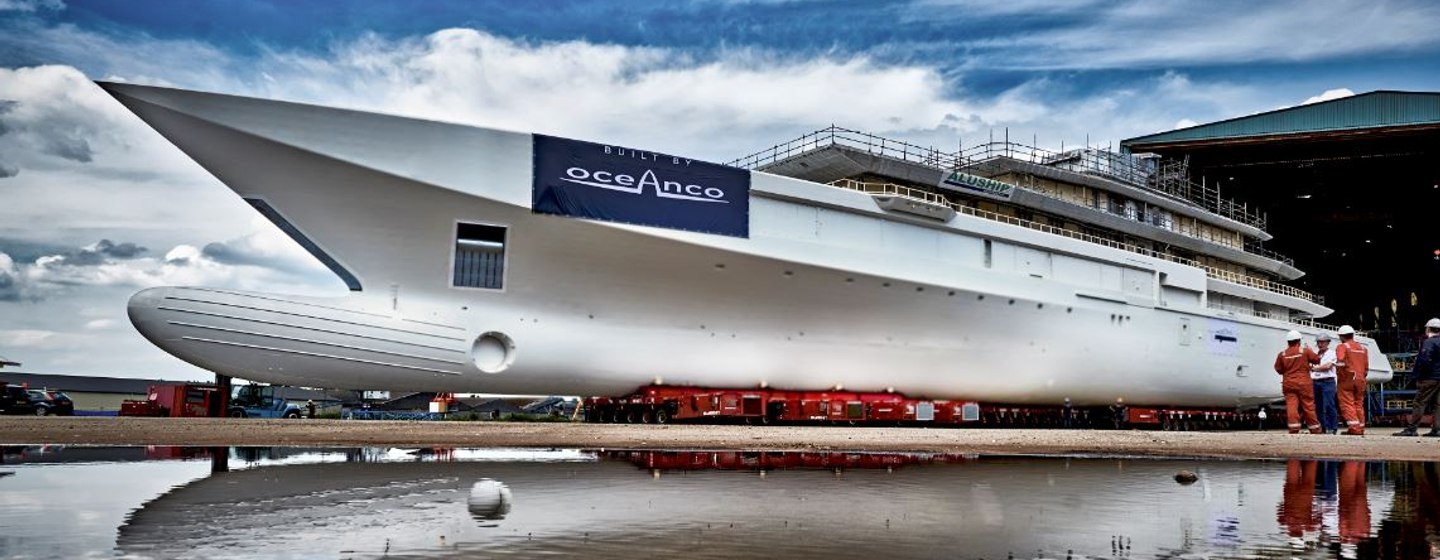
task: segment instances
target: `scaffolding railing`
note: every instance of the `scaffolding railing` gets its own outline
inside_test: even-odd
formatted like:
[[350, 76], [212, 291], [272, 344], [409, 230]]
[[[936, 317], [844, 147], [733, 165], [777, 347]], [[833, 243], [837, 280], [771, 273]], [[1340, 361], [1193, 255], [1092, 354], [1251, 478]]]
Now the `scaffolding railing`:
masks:
[[1215, 214], [1264, 230], [1267, 222], [1265, 214], [1243, 203], [1221, 197], [1218, 189], [1208, 185], [1194, 183], [1185, 176], [1183, 162], [1178, 169], [1172, 165], [1159, 164], [1155, 160], [1088, 147], [1058, 152], [1007, 140], [989, 142], [963, 149], [958, 155], [964, 167], [978, 166], [998, 158], [1006, 158], [1108, 179], [1130, 185], [1181, 203], [1199, 207]]
[[1165, 162], [1089, 147], [1057, 152], [1004, 139], [993, 140], [954, 152], [949, 152], [833, 125], [731, 161], [727, 165], [746, 169], [759, 170], [821, 148], [840, 145], [874, 154], [946, 170], [976, 166], [1000, 157], [1106, 178], [1155, 193], [1181, 203], [1192, 205], [1224, 217], [1264, 230], [1267, 222], [1265, 214], [1245, 204], [1221, 197], [1218, 188], [1190, 181], [1185, 162]]
[[923, 147], [915, 144], [831, 125], [827, 128], [806, 134], [798, 138], [731, 161], [725, 165], [758, 171], [769, 166], [812, 151], [833, 145], [841, 145], [865, 151], [869, 153], [943, 169], [954, 169], [959, 163], [956, 153], [943, 151], [932, 147]]
[[1190, 259], [1155, 250], [1102, 237], [959, 204], [940, 194], [892, 183], [865, 182], [852, 179], [842, 179], [827, 184], [833, 187], [857, 191], [873, 195], [904, 197], [931, 204], [944, 206], [963, 214], [1071, 238], [1087, 242], [1199, 268], [1211, 278], [1311, 302], [1318, 303], [1317, 298], [1306, 291], [1270, 280], [1218, 268]]

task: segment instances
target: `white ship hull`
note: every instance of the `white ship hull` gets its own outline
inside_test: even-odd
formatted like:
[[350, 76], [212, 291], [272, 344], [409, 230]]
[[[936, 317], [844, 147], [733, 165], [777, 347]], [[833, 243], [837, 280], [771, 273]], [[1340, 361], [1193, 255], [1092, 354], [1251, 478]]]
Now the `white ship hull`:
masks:
[[[1214, 284], [1199, 269], [962, 214], [943, 223], [884, 212], [869, 195], [762, 173], [752, 174], [749, 239], [535, 214], [531, 209], [531, 135], [301, 105], [108, 83], [111, 93], [247, 200], [261, 200], [350, 274], [362, 289], [345, 298], [326, 300], [192, 288], [157, 288], [136, 294], [129, 307], [133, 324], [154, 344], [199, 367], [248, 379], [303, 386], [432, 391], [616, 395], [650, 382], [730, 387], [893, 389], [910, 395], [1001, 402], [1102, 404], [1123, 396], [1128, 402], [1178, 406], [1228, 406], [1272, 400], [1281, 386], [1270, 366], [1292, 324], [1207, 309], [1204, 298]], [[457, 223], [495, 224], [507, 227], [504, 289], [451, 288]], [[1372, 382], [1389, 379], [1391, 369], [1369, 340]], [[501, 360], [476, 339], [487, 335], [508, 345]]]

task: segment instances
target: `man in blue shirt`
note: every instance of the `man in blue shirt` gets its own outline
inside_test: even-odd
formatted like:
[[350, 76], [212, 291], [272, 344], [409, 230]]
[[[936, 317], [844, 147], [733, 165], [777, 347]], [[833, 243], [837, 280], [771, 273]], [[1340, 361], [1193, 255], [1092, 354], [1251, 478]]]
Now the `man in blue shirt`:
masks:
[[[1436, 411], [1440, 401], [1440, 335], [1440, 318], [1432, 318], [1425, 324], [1425, 338], [1417, 355], [1412, 371], [1416, 381], [1416, 396], [1414, 408], [1409, 418], [1408, 426], [1393, 435], [1400, 436], [1416, 436], [1419, 424], [1425, 414]], [[1425, 436], [1430, 437], [1440, 437], [1440, 427], [1436, 423], [1436, 419], [1432, 416], [1431, 429]]]
[[1328, 347], [1332, 339], [1328, 333], [1322, 332], [1316, 338], [1318, 347], [1316, 352], [1320, 357], [1320, 364], [1311, 366], [1311, 376], [1317, 416], [1324, 432], [1334, 434], [1338, 432], [1337, 377], [1335, 365], [1336, 359], [1335, 349]]

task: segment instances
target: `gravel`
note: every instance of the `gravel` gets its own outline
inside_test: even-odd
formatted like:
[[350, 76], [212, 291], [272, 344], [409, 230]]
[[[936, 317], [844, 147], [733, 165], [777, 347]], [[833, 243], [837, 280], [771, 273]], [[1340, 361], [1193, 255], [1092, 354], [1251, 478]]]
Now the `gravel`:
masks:
[[1002, 454], [1056, 454], [1242, 458], [1311, 458], [1440, 461], [1440, 438], [1390, 437], [1394, 429], [1370, 429], [1367, 436], [1289, 434], [1273, 431], [1195, 432], [857, 427], [688, 425], [601, 425], [557, 422], [524, 423], [512, 422], [309, 420], [279, 420], [202, 418], [61, 417], [0, 417], [0, 442], [8, 444], [235, 446], [432, 446], [443, 447], [802, 450]]

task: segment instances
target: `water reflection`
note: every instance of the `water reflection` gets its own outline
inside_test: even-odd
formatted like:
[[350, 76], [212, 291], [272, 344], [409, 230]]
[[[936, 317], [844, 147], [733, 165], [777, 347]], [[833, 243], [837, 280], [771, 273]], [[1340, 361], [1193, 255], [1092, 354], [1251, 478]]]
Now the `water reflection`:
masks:
[[511, 503], [511, 492], [506, 484], [485, 477], [472, 486], [468, 499], [468, 509], [471, 514], [482, 526], [489, 527], [497, 526], [499, 521], [510, 511]]
[[[614, 557], [684, 554], [686, 558], [780, 557], [1117, 558], [1431, 558], [1440, 524], [1440, 474], [1435, 463], [1285, 462], [1003, 457], [922, 454], [425, 449], [159, 448], [44, 448], [6, 448], [0, 457], [16, 475], [0, 479], [0, 556], [68, 557], [115, 553], [133, 557], [237, 557], [304, 558], [563, 556]], [[57, 540], [54, 527], [84, 519], [95, 520], [82, 531]], [[1184, 469], [1201, 475], [1194, 485], [1176, 484], [1174, 475]]]

